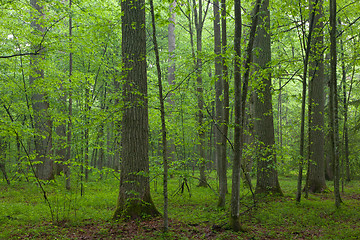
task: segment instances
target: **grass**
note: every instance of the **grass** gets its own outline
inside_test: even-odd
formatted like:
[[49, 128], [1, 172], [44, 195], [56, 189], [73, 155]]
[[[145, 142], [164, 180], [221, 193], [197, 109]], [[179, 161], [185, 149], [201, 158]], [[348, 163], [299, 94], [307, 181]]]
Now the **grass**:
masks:
[[[143, 239], [357, 239], [360, 235], [360, 188], [359, 181], [353, 181], [345, 185], [343, 197], [344, 203], [340, 209], [336, 209], [334, 205], [333, 193], [311, 194], [308, 199], [302, 199], [301, 204], [296, 204], [294, 200], [296, 188], [296, 177], [280, 177], [280, 184], [285, 195], [281, 198], [269, 196], [258, 200], [256, 207], [248, 208], [254, 204], [251, 195], [246, 187], [242, 185], [241, 216], [241, 221], [247, 232], [241, 233], [234, 233], [228, 229], [230, 193], [227, 197], [227, 206], [222, 209], [217, 207], [217, 197], [214, 191], [218, 190], [214, 172], [209, 179], [209, 183], [212, 189], [196, 187], [197, 180], [188, 175], [187, 179], [190, 189], [190, 193], [186, 190], [182, 193], [176, 193], [184, 178], [175, 177], [169, 180], [169, 203], [170, 231], [165, 235], [161, 230], [162, 222], [160, 218], [141, 222], [137, 221], [126, 223], [118, 223], [110, 220], [115, 209], [119, 182], [116, 178], [108, 176], [104, 180], [98, 181], [94, 175], [90, 182], [84, 183], [85, 194], [80, 197], [80, 187], [74, 183], [72, 191], [65, 191], [61, 178], [44, 186], [51, 205], [53, 216], [53, 221], [48, 207], [39, 188], [35, 183], [23, 182], [15, 182], [9, 187], [4, 182], [0, 182], [0, 239]], [[151, 182], [152, 196], [157, 207], [161, 212], [163, 204], [161, 178]], [[333, 189], [332, 182], [327, 182], [329, 189]]]

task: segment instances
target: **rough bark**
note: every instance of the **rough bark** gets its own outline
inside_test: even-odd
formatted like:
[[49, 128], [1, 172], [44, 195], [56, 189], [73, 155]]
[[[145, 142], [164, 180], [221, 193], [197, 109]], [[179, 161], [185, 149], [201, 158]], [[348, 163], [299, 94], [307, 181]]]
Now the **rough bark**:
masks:
[[263, 0], [260, 8], [258, 24], [256, 38], [255, 36], [254, 48], [257, 49], [258, 53], [253, 55], [253, 59], [256, 69], [257, 81], [259, 85], [255, 92], [256, 96], [255, 101], [255, 116], [257, 120], [255, 122], [255, 134], [259, 144], [258, 146], [257, 165], [257, 176], [256, 193], [283, 195], [279, 184], [276, 166], [276, 157], [275, 140], [273, 114], [272, 106], [271, 83], [271, 42], [269, 28], [270, 30], [270, 21], [269, 0]]
[[[31, 87], [32, 93], [31, 99], [33, 111], [33, 126], [35, 130], [35, 134], [34, 138], [35, 148], [36, 174], [38, 178], [45, 180], [50, 180], [54, 179], [53, 159], [51, 159], [52, 141], [52, 122], [48, 113], [49, 105], [46, 94], [43, 90], [44, 78], [44, 70], [39, 66], [44, 57], [44, 52], [43, 47], [37, 43], [33, 42], [31, 47], [35, 50], [41, 49], [38, 55], [30, 55], [30, 61], [31, 69], [29, 77], [29, 82]], [[40, 6], [37, 0], [30, 0], [30, 4], [33, 9], [31, 11], [32, 16], [31, 27], [34, 29], [33, 34], [42, 37], [46, 30], [40, 22], [44, 19], [43, 6]]]
[[314, 27], [311, 41], [309, 63], [309, 112], [308, 110], [309, 118], [309, 141], [308, 156], [309, 162], [307, 187], [308, 191], [313, 193], [325, 191], [327, 188], [325, 179], [324, 140], [324, 81], [323, 36], [323, 23], [321, 18], [323, 17], [322, 0], [312, 0], [310, 4], [310, 11], [315, 13], [310, 13], [310, 17], [315, 18], [312, 20]]
[[145, 216], [157, 216], [159, 213], [154, 205], [150, 194], [149, 173], [148, 140], [148, 112], [147, 89], [146, 45], [145, 16], [145, 0], [126, 0], [121, 2], [121, 6], [123, 14], [122, 19], [122, 48], [123, 76], [124, 82], [122, 91], [124, 106], [121, 127], [121, 145], [122, 143], [121, 156], [122, 164], [121, 164], [120, 187], [117, 207], [114, 214], [114, 219], [128, 219], [141, 218]]

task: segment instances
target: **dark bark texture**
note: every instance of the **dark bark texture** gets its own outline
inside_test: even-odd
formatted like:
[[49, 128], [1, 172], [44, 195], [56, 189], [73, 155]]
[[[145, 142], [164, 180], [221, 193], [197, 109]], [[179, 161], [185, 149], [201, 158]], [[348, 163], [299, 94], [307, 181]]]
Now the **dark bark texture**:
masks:
[[311, 40], [309, 64], [309, 141], [309, 163], [307, 188], [309, 192], [322, 192], [327, 189], [325, 178], [325, 170], [324, 147], [325, 143], [324, 138], [324, 75], [323, 48], [323, 23], [321, 19], [323, 15], [322, 6], [322, 0], [317, 1], [312, 0], [310, 7], [311, 11], [316, 12], [309, 15], [315, 19], [312, 20], [314, 25], [313, 36]]
[[124, 105], [121, 128], [121, 167], [120, 188], [117, 207], [114, 214], [114, 219], [129, 219], [140, 218], [144, 216], [155, 216], [159, 214], [152, 201], [150, 193], [149, 176], [148, 137], [148, 113], [147, 90], [146, 46], [145, 17], [145, 0], [126, 0], [121, 2], [123, 14], [122, 19], [122, 49], [123, 71], [123, 97]]
[[257, 178], [256, 193], [260, 193], [269, 194], [269, 193], [283, 195], [279, 184], [276, 166], [276, 156], [275, 143], [274, 126], [272, 105], [271, 84], [271, 69], [269, 65], [271, 62], [271, 42], [269, 28], [270, 30], [270, 13], [268, 8], [269, 4], [269, 0], [264, 0], [261, 6], [259, 14], [259, 23], [257, 29], [257, 34], [255, 38], [254, 47], [258, 53], [253, 55], [253, 60], [256, 65], [258, 86], [256, 90], [255, 109], [255, 116], [257, 120], [255, 122], [255, 131], [258, 142], [257, 171]]
[[[44, 52], [42, 49], [38, 55], [31, 55], [30, 60], [31, 70], [29, 78], [32, 94], [31, 99], [33, 111], [33, 124], [35, 131], [35, 135], [34, 140], [36, 155], [35, 159], [36, 163], [36, 174], [39, 179], [48, 180], [54, 179], [53, 161], [50, 156], [52, 148], [52, 122], [48, 113], [49, 105], [46, 94], [43, 89], [45, 84], [44, 79], [44, 70], [39, 66], [44, 57]], [[37, 0], [31, 0], [30, 3], [33, 8], [31, 12], [32, 16], [31, 26], [33, 29], [33, 34], [40, 38], [36, 40], [40, 42], [40, 40], [43, 36], [45, 29], [40, 22], [44, 17], [43, 10], [43, 6], [40, 6]], [[32, 46], [35, 50], [41, 49], [44, 47], [33, 41]]]

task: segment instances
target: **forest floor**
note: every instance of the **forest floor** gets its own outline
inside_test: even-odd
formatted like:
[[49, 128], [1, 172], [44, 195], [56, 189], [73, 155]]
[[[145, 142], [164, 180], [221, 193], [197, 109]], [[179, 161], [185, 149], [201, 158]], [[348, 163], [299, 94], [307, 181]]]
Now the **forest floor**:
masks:
[[[197, 179], [187, 176], [190, 192], [186, 189], [181, 193], [182, 178], [175, 178], [170, 180], [169, 229], [167, 233], [162, 232], [163, 222], [161, 218], [156, 218], [125, 222], [113, 222], [111, 218], [115, 208], [118, 191], [118, 179], [109, 177], [103, 180], [91, 181], [83, 184], [84, 190], [82, 197], [80, 193], [80, 184], [74, 184], [72, 191], [65, 191], [59, 178], [57, 182], [44, 185], [50, 205], [44, 201], [42, 192], [36, 184], [27, 182], [15, 182], [8, 186], [0, 180], [0, 239], [360, 239], [360, 181], [355, 181], [345, 184], [344, 191], [342, 198], [344, 202], [340, 209], [335, 209], [331, 182], [327, 182], [330, 191], [320, 194], [310, 194], [308, 199], [302, 199], [300, 204], [295, 204], [296, 178], [292, 177], [280, 177], [280, 184], [284, 193], [284, 197], [269, 197], [257, 199], [255, 204], [248, 189], [242, 185], [241, 216], [241, 221], [246, 232], [234, 233], [228, 228], [230, 194], [227, 195], [227, 204], [225, 208], [217, 208], [217, 197], [215, 193], [217, 187], [215, 178], [209, 178], [209, 184], [212, 188], [202, 188], [196, 187]], [[152, 181], [152, 197], [158, 209], [162, 210], [162, 197], [160, 179]]]

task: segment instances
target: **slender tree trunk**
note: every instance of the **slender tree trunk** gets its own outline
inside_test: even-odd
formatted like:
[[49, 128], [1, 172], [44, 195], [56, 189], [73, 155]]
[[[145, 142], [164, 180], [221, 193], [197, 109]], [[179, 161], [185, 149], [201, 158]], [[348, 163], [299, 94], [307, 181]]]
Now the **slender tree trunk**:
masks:
[[[304, 46], [305, 50], [304, 63], [304, 67], [302, 83], [302, 98], [301, 117], [300, 138], [299, 169], [298, 179], [297, 184], [297, 188], [296, 201], [299, 202], [301, 201], [302, 182], [303, 178], [302, 176], [303, 174], [303, 168], [305, 157], [305, 152], [304, 154], [305, 146], [305, 119], [306, 101], [307, 83], [308, 65], [310, 53], [310, 43], [312, 38], [314, 22], [314, 17], [315, 11], [312, 11], [312, 15], [310, 19], [309, 32], [306, 42], [306, 46], [304, 42]], [[305, 189], [307, 189], [307, 185], [306, 184]]]
[[121, 2], [122, 14], [122, 50], [123, 72], [124, 85], [123, 86], [123, 96], [124, 106], [122, 119], [121, 138], [122, 147], [121, 152], [121, 160], [122, 158], [120, 181], [120, 188], [117, 207], [114, 214], [114, 219], [125, 218], [140, 218], [145, 214], [149, 216], [155, 216], [159, 215], [150, 195], [149, 170], [148, 143], [148, 111], [147, 88], [146, 44], [145, 11], [145, 0], [125, 0]]
[[261, 0], [257, 0], [252, 21], [246, 53], [245, 71], [243, 79], [244, 79], [242, 86], [242, 92], [241, 89], [241, 31], [241, 0], [235, 0], [235, 27], [234, 48], [235, 52], [234, 73], [234, 83], [235, 95], [234, 116], [235, 120], [234, 133], [234, 154], [233, 159], [232, 182], [230, 227], [235, 231], [244, 231], [241, 226], [239, 217], [240, 185], [240, 175], [244, 137], [244, 125], [245, 107], [247, 96], [250, 71], [250, 65], [252, 57], [253, 47], [258, 19], [258, 14], [260, 10]]
[[[220, 23], [219, 0], [213, 2], [214, 20], [214, 51], [216, 56], [215, 59], [215, 89], [216, 93], [215, 98], [216, 118], [215, 133], [215, 146], [217, 170], [218, 175], [219, 179], [219, 194], [218, 207], [225, 207], [226, 183], [226, 173], [223, 167], [223, 155], [222, 151], [224, 150], [223, 145], [223, 129], [224, 110], [223, 103], [221, 96], [223, 92], [222, 62], [221, 49], [221, 34]], [[223, 176], [225, 172], [225, 177]]]
[[168, 220], [168, 166], [167, 143], [167, 134], [165, 117], [164, 96], [163, 98], [162, 79], [160, 62], [159, 53], [156, 35], [156, 29], [154, 11], [153, 0], [150, 0], [151, 12], [152, 19], [153, 37], [154, 51], [155, 51], [157, 71], [158, 77], [159, 98], [160, 104], [161, 120], [162, 144], [163, 167], [163, 185], [164, 207], [164, 231], [167, 232], [169, 227]]
[[[340, 41], [341, 47], [341, 51], [342, 71], [342, 76], [343, 96], [343, 118], [344, 116], [343, 125], [343, 144], [344, 142], [343, 150], [344, 148], [343, 155], [343, 162], [345, 163], [345, 167], [346, 175], [342, 174], [342, 179], [346, 178], [346, 182], [350, 182], [351, 178], [350, 179], [350, 174], [349, 153], [349, 149], [348, 128], [348, 102], [347, 100], [351, 93], [347, 94], [346, 72], [345, 60], [344, 45], [342, 38]], [[341, 22], [339, 19], [339, 23], [341, 26]]]
[[259, 142], [259, 149], [257, 165], [257, 178], [256, 193], [272, 194], [283, 195], [279, 184], [276, 163], [275, 140], [272, 105], [271, 84], [271, 70], [270, 66], [271, 62], [271, 42], [269, 28], [270, 30], [270, 21], [269, 0], [263, 0], [260, 10], [259, 16], [259, 26], [257, 29], [257, 34], [255, 38], [254, 47], [259, 51], [258, 55], [254, 55], [254, 62], [257, 66], [257, 81], [262, 86], [256, 89], [255, 110], [255, 116], [257, 120], [255, 122], [255, 130], [256, 136]]
[[86, 81], [85, 87], [85, 91], [84, 114], [85, 129], [84, 130], [84, 145], [85, 143], [84, 150], [84, 159], [85, 177], [85, 181], [88, 181], [89, 177], [89, 153], [90, 155], [89, 148], [89, 127], [90, 121], [89, 123], [90, 114], [90, 110], [91, 108], [89, 102], [89, 91], [88, 81]]
[[199, 147], [199, 158], [200, 178], [198, 186], [207, 187], [206, 173], [205, 172], [206, 166], [205, 143], [205, 131], [203, 121], [204, 115], [203, 117], [204, 105], [203, 89], [202, 70], [202, 59], [201, 55], [202, 49], [202, 40], [203, 22], [205, 17], [203, 17], [203, 9], [202, 0], [198, 0], [198, 7], [195, 2], [197, 1], [193, 0], [194, 13], [194, 17], [196, 30], [196, 48], [197, 52], [196, 57], [197, 79], [197, 87], [198, 109], [198, 125]]
[[[176, 38], [175, 34], [176, 14], [175, 9], [177, 4], [175, 0], [169, 5], [169, 7], [170, 15], [168, 29], [168, 46], [169, 56], [168, 63], [169, 61], [168, 74], [168, 82], [170, 86], [174, 86], [175, 84], [176, 74], [175, 75], [176, 69], [175, 51], [176, 49]], [[172, 162], [176, 160], [176, 155], [175, 150], [176, 152], [175, 144], [174, 142], [176, 138], [176, 134], [170, 134], [168, 141], [169, 142], [168, 147], [168, 158], [169, 162]], [[171, 106], [170, 109], [173, 109], [175, 106], [173, 99], [172, 94], [169, 94], [167, 98], [168, 102]], [[169, 120], [172, 119], [172, 114], [170, 110], [169, 113]]]
[[338, 209], [342, 202], [340, 194], [340, 189], [339, 185], [340, 179], [339, 154], [339, 144], [338, 109], [337, 86], [337, 78], [336, 74], [337, 66], [337, 49], [336, 37], [337, 33], [336, 14], [336, 0], [330, 0], [330, 62], [330, 96], [329, 94], [330, 102], [330, 112], [331, 134], [331, 141], [332, 153], [334, 161], [334, 187], [335, 205]]
[[221, 155], [222, 153], [221, 162], [221, 185], [222, 185], [220, 194], [224, 195], [228, 192], [227, 177], [228, 156], [227, 151], [228, 132], [229, 120], [229, 86], [228, 67], [229, 61], [228, 63], [227, 50], [227, 20], [226, 22], [227, 15], [226, 4], [226, 0], [221, 0], [221, 38], [222, 50], [221, 48], [222, 54], [222, 73], [223, 95], [223, 114], [222, 135], [222, 142], [221, 146], [222, 148]]
[[[52, 122], [48, 113], [49, 105], [46, 94], [42, 89], [43, 87], [44, 75], [44, 71], [40, 66], [41, 62], [44, 58], [44, 53], [43, 46], [35, 43], [31, 43], [34, 50], [40, 50], [38, 55], [30, 55], [30, 61], [31, 69], [29, 79], [30, 85], [32, 89], [32, 95], [31, 100], [32, 100], [34, 127], [36, 134], [34, 138], [36, 155], [35, 161], [39, 163], [36, 166], [36, 174], [38, 178], [45, 180], [50, 180], [54, 179], [53, 159], [51, 159], [52, 141]], [[44, 19], [43, 6], [40, 6], [37, 0], [30, 0], [30, 4], [33, 8], [31, 12], [32, 16], [31, 26], [34, 31], [34, 35], [39, 35], [42, 37], [45, 32], [45, 29], [40, 22], [43, 17]]]
[[240, 70], [241, 62], [241, 33], [242, 29], [241, 10], [241, 0], [234, 0], [235, 16], [235, 27], [234, 48], [235, 52], [234, 73], [235, 104], [234, 106], [235, 116], [234, 139], [234, 154], [232, 174], [232, 181], [231, 204], [231, 209], [230, 226], [233, 231], [243, 231], [240, 221], [239, 217], [239, 213], [240, 181], [240, 177], [241, 155], [241, 114], [241, 68]]
[[[66, 190], [70, 190], [71, 186], [70, 175], [70, 167], [71, 155], [72, 133], [72, 86], [71, 88], [72, 79], [71, 81], [73, 70], [73, 62], [72, 41], [72, 14], [70, 11], [69, 22], [69, 51], [70, 49], [69, 56], [69, 99], [68, 112], [69, 116], [67, 134], [67, 147], [66, 162], [64, 166], [65, 177], [66, 179], [65, 184]], [[69, 0], [69, 8], [71, 12], [72, 4], [72, 0]]]
[[3, 137], [0, 137], [0, 171], [2, 172], [5, 179], [8, 185], [10, 185], [10, 181], [7, 175], [6, 168], [6, 142]]

